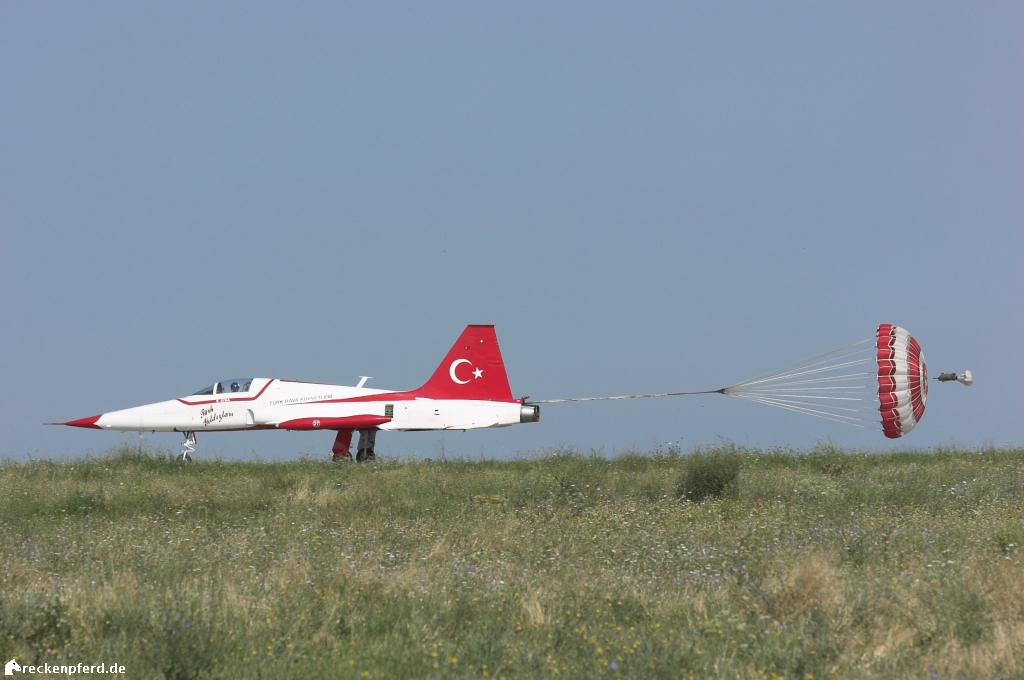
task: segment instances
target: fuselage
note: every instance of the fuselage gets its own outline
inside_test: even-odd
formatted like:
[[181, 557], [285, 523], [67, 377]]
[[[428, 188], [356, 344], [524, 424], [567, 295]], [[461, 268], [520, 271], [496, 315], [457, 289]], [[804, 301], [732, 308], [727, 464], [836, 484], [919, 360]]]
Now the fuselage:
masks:
[[[393, 431], [428, 430], [463, 430], [513, 425], [524, 421], [522, 401], [503, 401], [456, 399], [435, 399], [419, 396], [414, 393], [276, 379], [258, 379], [225, 381], [194, 395], [107, 413], [74, 423], [103, 430], [150, 432], [202, 432], [262, 429], [317, 430], [372, 428]], [[244, 387], [246, 391], [229, 391], [232, 384]]]
[[407, 391], [391, 391], [363, 387], [365, 380], [355, 387], [301, 381], [263, 378], [225, 380], [185, 397], [107, 413], [58, 424], [87, 428], [128, 432], [181, 432], [185, 434], [181, 459], [190, 462], [198, 432], [261, 430], [327, 430], [336, 433], [332, 451], [335, 460], [348, 459], [353, 433], [359, 432], [356, 461], [372, 460], [377, 431], [463, 430], [501, 427], [540, 420], [539, 406], [513, 398], [493, 325], [468, 325], [433, 374], [421, 387]]

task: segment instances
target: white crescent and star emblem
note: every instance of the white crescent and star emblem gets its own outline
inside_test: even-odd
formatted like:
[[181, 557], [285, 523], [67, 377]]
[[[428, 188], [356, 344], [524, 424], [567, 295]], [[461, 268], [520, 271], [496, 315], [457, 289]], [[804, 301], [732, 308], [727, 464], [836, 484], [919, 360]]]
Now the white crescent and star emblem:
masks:
[[[466, 384], [470, 382], [469, 380], [460, 380], [456, 374], [456, 370], [459, 365], [464, 363], [471, 364], [470, 360], [464, 359], [456, 359], [450, 366], [449, 373], [452, 381], [458, 384]], [[481, 369], [477, 368], [472, 372], [475, 379], [481, 378], [483, 373]]]

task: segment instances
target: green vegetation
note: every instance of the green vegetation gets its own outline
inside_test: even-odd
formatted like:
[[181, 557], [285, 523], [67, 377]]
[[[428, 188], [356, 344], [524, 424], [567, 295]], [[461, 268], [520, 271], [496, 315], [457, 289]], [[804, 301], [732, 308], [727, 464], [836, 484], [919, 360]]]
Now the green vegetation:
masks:
[[1024, 449], [867, 454], [820, 446], [808, 452], [709, 449], [691, 457], [674, 450], [608, 459], [565, 452], [514, 462], [385, 462], [362, 465], [303, 460], [281, 464], [205, 461], [183, 467], [164, 454], [121, 448], [100, 459], [3, 465], [0, 469], [0, 658], [29, 663], [120, 663], [131, 678], [347, 677], [420, 678], [897, 678], [1024, 677], [1024, 574], [1019, 547], [1024, 540]]
[[696, 450], [688, 457], [676, 487], [676, 494], [679, 498], [693, 502], [699, 502], [712, 498], [719, 498], [726, 493], [733, 495], [738, 491], [737, 483], [742, 464], [742, 455], [731, 445], [727, 448], [714, 449], [710, 451]]

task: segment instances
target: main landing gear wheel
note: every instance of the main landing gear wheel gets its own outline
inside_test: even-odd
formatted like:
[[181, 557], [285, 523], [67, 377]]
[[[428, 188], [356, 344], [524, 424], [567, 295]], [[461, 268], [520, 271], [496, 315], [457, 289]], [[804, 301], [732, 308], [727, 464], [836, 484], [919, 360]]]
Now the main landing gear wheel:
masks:
[[180, 462], [187, 463], [193, 462], [191, 454], [194, 453], [196, 442], [196, 436], [194, 431], [184, 432], [185, 436], [185, 440], [182, 445], [182, 451], [177, 458]]

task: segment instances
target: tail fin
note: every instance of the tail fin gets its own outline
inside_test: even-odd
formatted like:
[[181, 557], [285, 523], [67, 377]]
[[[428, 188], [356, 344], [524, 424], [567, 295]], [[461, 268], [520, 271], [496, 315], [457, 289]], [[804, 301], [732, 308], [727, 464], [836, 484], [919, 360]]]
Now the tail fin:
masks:
[[463, 399], [514, 402], [493, 325], [468, 325], [432, 376], [417, 392], [419, 396], [435, 399]]

